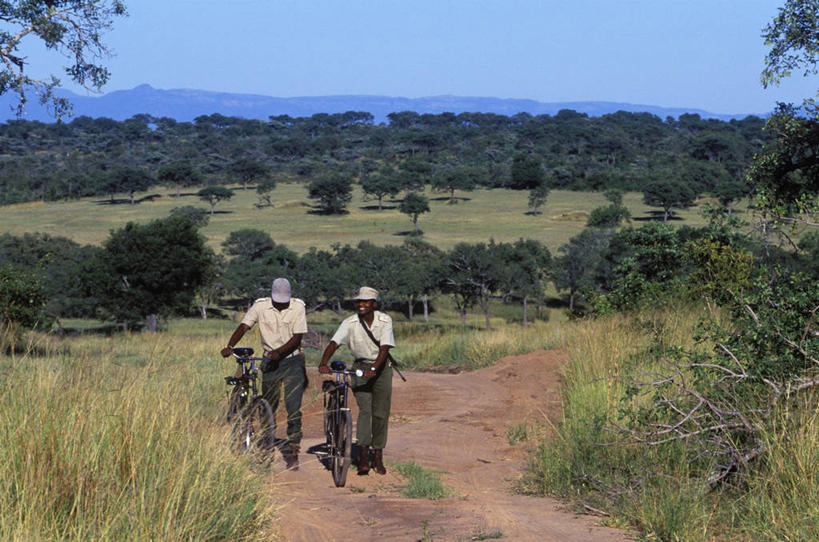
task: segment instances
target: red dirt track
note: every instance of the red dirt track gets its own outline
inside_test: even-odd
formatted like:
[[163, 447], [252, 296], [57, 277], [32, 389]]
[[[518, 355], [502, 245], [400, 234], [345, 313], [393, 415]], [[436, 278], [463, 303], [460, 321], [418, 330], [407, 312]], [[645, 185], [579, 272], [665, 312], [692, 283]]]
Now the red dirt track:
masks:
[[[556, 422], [560, 419], [559, 371], [566, 358], [564, 352], [540, 350], [529, 354], [504, 358], [493, 366], [475, 372], [455, 374], [406, 373], [407, 383], [394, 376], [389, 440], [384, 456], [388, 474], [381, 476], [372, 471], [366, 476], [357, 476], [352, 465], [344, 488], [335, 488], [331, 475], [314, 456], [303, 451], [324, 441], [321, 426], [320, 374], [310, 372], [311, 386], [304, 396], [305, 435], [299, 472], [279, 471], [275, 478], [282, 503], [279, 531], [282, 539], [291, 542], [354, 541], [470, 541], [491, 533], [502, 533], [500, 540], [549, 542], [554, 541], [602, 542], [632, 540], [625, 532], [598, 526], [599, 518], [571, 513], [555, 499], [517, 495], [511, 490], [525, 463], [530, 440], [511, 446], [507, 438], [507, 429], [522, 422]], [[440, 472], [441, 479], [453, 495], [437, 501], [405, 498], [398, 493], [403, 481], [390, 464], [411, 461]], [[275, 470], [283, 470], [283, 462], [277, 459]]]

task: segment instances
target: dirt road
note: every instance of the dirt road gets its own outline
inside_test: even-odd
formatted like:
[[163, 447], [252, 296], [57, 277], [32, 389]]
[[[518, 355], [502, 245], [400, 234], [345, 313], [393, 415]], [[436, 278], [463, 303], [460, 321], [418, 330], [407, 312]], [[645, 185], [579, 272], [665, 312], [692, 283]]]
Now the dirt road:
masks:
[[[602, 542], [631, 540], [624, 532], [596, 526], [598, 518], [574, 515], [553, 499], [521, 496], [510, 491], [526, 460], [526, 448], [532, 441], [510, 446], [506, 429], [525, 421], [559, 420], [560, 415], [559, 368], [567, 359], [559, 351], [537, 351], [530, 354], [505, 358], [491, 367], [473, 372], [456, 374], [408, 373], [406, 384], [395, 376], [389, 440], [385, 451], [386, 475], [357, 476], [352, 466], [344, 488], [335, 488], [331, 475], [312, 454], [302, 454], [299, 472], [282, 471], [275, 475], [282, 501], [280, 533], [287, 542], [355, 541], [478, 541], [491, 534], [512, 541], [555, 541]], [[405, 498], [398, 492], [404, 481], [390, 463], [410, 461], [438, 471], [453, 495], [438, 501]], [[324, 441], [321, 432], [321, 396], [315, 392], [322, 378], [313, 371], [310, 390], [305, 396], [305, 450]]]

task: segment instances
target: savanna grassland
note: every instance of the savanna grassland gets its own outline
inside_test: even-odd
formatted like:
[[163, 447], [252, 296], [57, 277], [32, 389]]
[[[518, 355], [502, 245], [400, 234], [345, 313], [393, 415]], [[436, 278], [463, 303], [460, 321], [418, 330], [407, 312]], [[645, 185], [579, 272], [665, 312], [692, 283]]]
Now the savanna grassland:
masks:
[[[1, 455], [0, 538], [177, 540], [277, 539], [277, 478], [270, 468], [228, 453], [224, 377], [231, 369], [217, 354], [241, 314], [225, 310], [226, 318], [163, 320], [159, 333], [116, 332], [106, 336], [100, 321], [63, 320], [62, 326], [76, 332], [63, 336], [5, 331], [6, 354], [0, 357]], [[816, 538], [816, 499], [798, 497], [815, 494], [816, 417], [811, 396], [799, 396], [766, 420], [755, 421], [770, 453], [753, 475], [713, 491], [701, 482], [707, 459], [692, 464], [685, 442], [659, 447], [620, 442], [616, 428], [626, 423], [623, 406], [650, 405], [650, 396], [634, 395], [631, 376], [659, 373], [668, 368], [667, 347], [706, 352], [715, 346], [709, 339], [694, 341], [706, 308], [698, 303], [662, 296], [652, 308], [571, 321], [553, 289], [548, 292], [554, 302], [531, 309], [534, 322], [522, 327], [520, 303], [491, 299], [491, 331], [477, 310], [470, 310], [465, 327], [450, 297], [438, 295], [428, 322], [395, 313], [397, 346], [393, 354], [410, 370], [472, 370], [490, 365], [504, 356], [544, 349], [566, 349], [570, 359], [563, 371], [564, 422], [531, 433], [541, 435], [518, 489], [527, 494], [563, 496], [589, 510], [604, 511], [607, 525], [632, 528], [659, 540], [810, 540]], [[412, 223], [389, 201], [380, 213], [356, 191], [347, 214], [332, 217], [312, 213], [302, 184], [280, 183], [273, 193], [274, 208], [257, 208], [255, 191], [238, 189], [230, 201], [220, 202], [203, 233], [217, 253], [231, 231], [256, 227], [296, 252], [368, 240], [378, 244], [400, 244]], [[583, 229], [590, 211], [606, 203], [602, 194], [552, 190], [540, 215], [527, 214], [526, 193], [496, 188], [459, 193], [457, 205], [437, 198], [419, 221], [426, 240], [446, 250], [459, 242], [512, 241], [522, 237], [540, 240], [553, 252]], [[137, 205], [111, 205], [98, 200], [17, 204], [2, 208], [0, 229], [16, 235], [36, 231], [64, 236], [84, 244], [98, 244], [123, 223], [166, 217], [174, 206], [205, 205], [193, 196], [163, 196]], [[309, 316], [310, 325], [325, 336], [334, 330], [340, 315], [325, 309]], [[651, 213], [637, 193], [627, 193], [624, 200], [638, 228]], [[674, 225], [704, 226], [706, 222], [696, 207], [675, 213]], [[308, 366], [316, 363], [321, 350], [307, 349]], [[258, 345], [254, 332], [243, 343]]]
[[[312, 213], [305, 186], [297, 183], [280, 183], [272, 193], [273, 208], [256, 208], [257, 195], [254, 190], [244, 190], [236, 186], [234, 198], [216, 204], [215, 213], [202, 231], [216, 251], [231, 232], [245, 228], [261, 229], [276, 241], [301, 254], [311, 247], [328, 250], [335, 243], [354, 245], [364, 239], [378, 245], [399, 245], [412, 229], [412, 222], [397, 209], [397, 203], [387, 199], [381, 212], [376, 210], [374, 201], [364, 201], [362, 192], [356, 186], [346, 214], [329, 216]], [[591, 211], [607, 203], [601, 193], [551, 190], [540, 215], [528, 214], [527, 192], [502, 189], [478, 189], [470, 192], [456, 191], [459, 203], [450, 205], [445, 194], [430, 194], [430, 212], [421, 215], [418, 221], [425, 241], [446, 250], [459, 242], [515, 241], [520, 238], [534, 239], [546, 245], [553, 253], [584, 227]], [[128, 221], [143, 222], [166, 217], [173, 208], [192, 204], [206, 210], [209, 206], [191, 194], [178, 198], [163, 192], [160, 198], [133, 205], [125, 204], [109, 205], [106, 199], [87, 198], [68, 202], [35, 202], [4, 206], [0, 212], [0, 231], [18, 235], [27, 232], [39, 232], [68, 237], [80, 244], [101, 244], [112, 229], [120, 228]], [[645, 205], [640, 193], [626, 193], [624, 201], [635, 220], [650, 217], [652, 208]], [[674, 212], [680, 223], [696, 226], [705, 224], [697, 207]], [[137, 199], [148, 193], [137, 193]]]

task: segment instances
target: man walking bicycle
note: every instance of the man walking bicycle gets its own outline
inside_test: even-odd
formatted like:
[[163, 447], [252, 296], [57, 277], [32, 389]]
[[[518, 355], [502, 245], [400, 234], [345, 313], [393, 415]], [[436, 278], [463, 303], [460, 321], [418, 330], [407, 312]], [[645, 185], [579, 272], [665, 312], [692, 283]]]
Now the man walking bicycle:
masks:
[[307, 384], [304, 356], [301, 351], [302, 338], [307, 329], [305, 305], [302, 300], [291, 297], [291, 286], [287, 278], [277, 278], [272, 282], [271, 297], [256, 300], [230, 338], [226, 347], [221, 350], [221, 356], [226, 357], [231, 355], [233, 347], [239, 342], [246, 332], [258, 322], [264, 360], [261, 365], [262, 375], [262, 393], [275, 413], [283, 390], [285, 407], [287, 414], [287, 445], [283, 451], [287, 468], [298, 471], [298, 457], [302, 435], [302, 421], [301, 406], [303, 391]]
[[357, 313], [343, 320], [324, 352], [318, 371], [325, 374], [331, 372], [327, 364], [339, 345], [346, 344], [355, 358], [353, 368], [363, 370], [363, 377], [352, 377], [352, 388], [359, 410], [356, 428], [357, 443], [360, 449], [360, 457], [357, 474], [366, 475], [370, 471], [369, 456], [370, 447], [374, 448], [374, 468], [378, 474], [387, 474], [383, 462], [383, 450], [386, 444], [392, 389], [392, 369], [389, 359], [389, 349], [395, 345], [392, 320], [389, 315], [376, 310], [378, 294], [377, 290], [363, 286], [355, 299]]

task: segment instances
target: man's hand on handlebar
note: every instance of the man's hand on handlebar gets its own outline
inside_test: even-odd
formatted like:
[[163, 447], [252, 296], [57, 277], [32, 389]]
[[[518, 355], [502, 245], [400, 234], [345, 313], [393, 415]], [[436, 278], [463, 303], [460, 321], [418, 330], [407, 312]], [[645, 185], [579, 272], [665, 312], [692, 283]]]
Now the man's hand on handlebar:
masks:
[[318, 369], [319, 373], [324, 374], [330, 374], [330, 367], [326, 364], [319, 364]]
[[227, 346], [220, 351], [222, 357], [225, 358], [229, 357], [231, 355], [233, 350], [232, 347]]
[[366, 378], [371, 378], [376, 376], [376, 372], [373, 368], [368, 368], [363, 370], [363, 377]]

